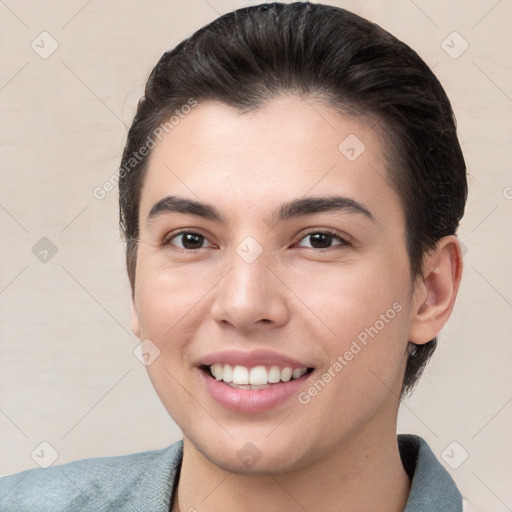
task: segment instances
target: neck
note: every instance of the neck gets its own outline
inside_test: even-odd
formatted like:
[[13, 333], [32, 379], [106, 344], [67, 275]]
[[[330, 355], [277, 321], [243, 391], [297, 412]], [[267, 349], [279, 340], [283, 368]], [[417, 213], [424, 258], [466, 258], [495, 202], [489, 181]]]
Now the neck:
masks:
[[404, 510], [410, 488], [410, 482], [401, 462], [397, 442], [395, 425], [387, 431], [372, 436], [370, 432], [362, 432], [314, 463], [297, 470], [272, 474], [244, 475], [227, 472], [214, 465], [199, 452], [185, 436], [184, 443], [184, 454], [178, 487], [174, 502], [173, 512], [198, 510], [213, 512], [232, 510], [243, 512], [269, 511], [314, 512], [329, 510], [342, 510], [346, 512], [360, 512], [368, 510], [378, 510], [382, 512], [400, 512]]

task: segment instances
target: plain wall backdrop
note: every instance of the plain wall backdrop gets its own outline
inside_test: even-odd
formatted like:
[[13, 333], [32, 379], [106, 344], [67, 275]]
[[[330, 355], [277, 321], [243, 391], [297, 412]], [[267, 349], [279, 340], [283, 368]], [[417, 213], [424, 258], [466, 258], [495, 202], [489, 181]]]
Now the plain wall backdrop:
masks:
[[[220, 14], [252, 3], [243, 0], [43, 1], [0, 0], [0, 164], [2, 171], [0, 194], [1, 251], [0, 264], [0, 475], [10, 474], [45, 462], [58, 464], [82, 458], [130, 453], [165, 447], [182, 436], [156, 396], [143, 366], [133, 353], [138, 344], [129, 324], [130, 296], [118, 226], [117, 189], [98, 200], [92, 192], [116, 175], [129, 124], [148, 75], [162, 53]], [[338, 1], [324, 2], [347, 8], [383, 26], [417, 51], [438, 76], [452, 101], [468, 169], [470, 193], [466, 214], [459, 233], [465, 252], [465, 273], [453, 316], [441, 335], [439, 346], [415, 393], [400, 408], [399, 431], [419, 434], [425, 438], [471, 504], [470, 510], [512, 511], [512, 268], [512, 173], [512, 86], [510, 61], [512, 5], [510, 0], [449, 1], [443, 0]]]

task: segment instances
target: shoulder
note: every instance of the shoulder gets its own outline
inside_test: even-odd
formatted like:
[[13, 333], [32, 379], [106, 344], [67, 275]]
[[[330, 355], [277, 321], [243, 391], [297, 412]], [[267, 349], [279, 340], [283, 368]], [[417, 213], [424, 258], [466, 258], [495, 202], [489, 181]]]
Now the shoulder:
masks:
[[425, 440], [418, 436], [407, 434], [402, 434], [397, 437], [403, 465], [411, 480], [411, 488], [405, 512], [428, 512], [434, 510], [443, 510], [443, 512], [462, 512], [462, 497], [455, 483], [449, 473], [438, 460]]
[[183, 442], [179, 441], [165, 449], [145, 452], [122, 456], [86, 459], [44, 469], [33, 469], [0, 479], [0, 511], [5, 512], [40, 512], [111, 511], [130, 511], [149, 509], [156, 511], [168, 510], [171, 496], [174, 488], [175, 478], [182, 460]]

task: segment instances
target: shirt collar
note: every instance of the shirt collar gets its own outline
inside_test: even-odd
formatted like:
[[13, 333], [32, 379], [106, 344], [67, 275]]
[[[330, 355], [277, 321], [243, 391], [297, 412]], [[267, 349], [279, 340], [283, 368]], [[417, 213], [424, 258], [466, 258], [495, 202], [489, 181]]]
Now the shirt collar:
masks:
[[462, 498], [452, 478], [446, 470], [437, 459], [426, 442], [419, 436], [401, 433], [398, 437], [398, 444], [403, 465], [411, 480], [411, 487], [409, 497], [404, 512], [430, 512], [434, 510], [441, 510], [445, 512], [462, 512]]

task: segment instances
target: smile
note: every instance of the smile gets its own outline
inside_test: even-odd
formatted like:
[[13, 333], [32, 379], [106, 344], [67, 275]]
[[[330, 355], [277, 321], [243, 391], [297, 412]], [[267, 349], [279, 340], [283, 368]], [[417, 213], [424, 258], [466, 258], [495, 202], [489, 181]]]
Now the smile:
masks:
[[208, 395], [218, 404], [224, 408], [237, 413], [248, 414], [262, 413], [278, 407], [296, 403], [295, 399], [306, 386], [315, 369], [306, 367], [294, 368], [290, 366], [266, 365], [260, 365], [249, 367], [238, 364], [214, 363], [214, 364], [197, 367], [199, 379]]
[[277, 365], [268, 366], [260, 365], [250, 368], [240, 365], [233, 365], [225, 363], [216, 363], [209, 366], [210, 374], [218, 381], [222, 381], [232, 387], [239, 389], [264, 389], [281, 382], [287, 382], [291, 380], [298, 379], [308, 372], [308, 368], [303, 368], [281, 367]]

